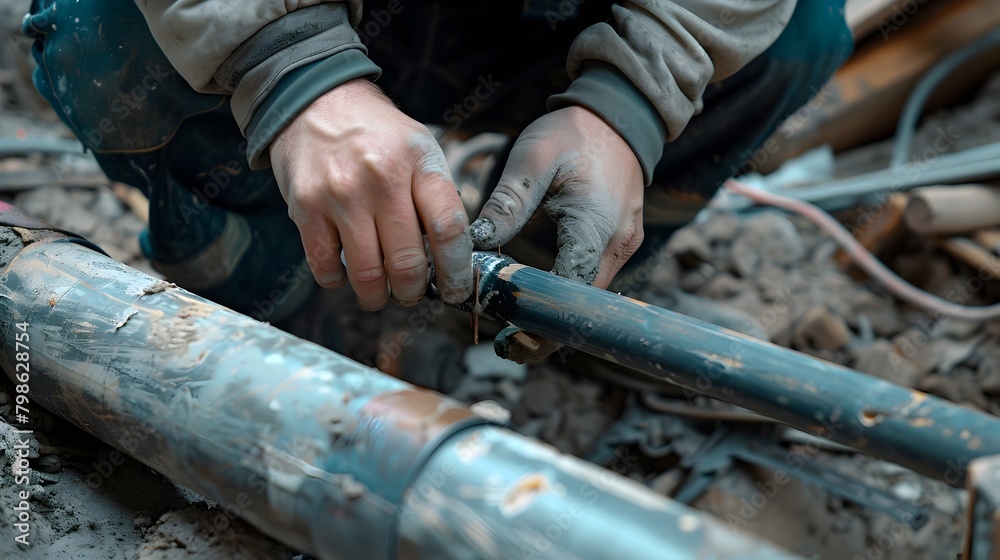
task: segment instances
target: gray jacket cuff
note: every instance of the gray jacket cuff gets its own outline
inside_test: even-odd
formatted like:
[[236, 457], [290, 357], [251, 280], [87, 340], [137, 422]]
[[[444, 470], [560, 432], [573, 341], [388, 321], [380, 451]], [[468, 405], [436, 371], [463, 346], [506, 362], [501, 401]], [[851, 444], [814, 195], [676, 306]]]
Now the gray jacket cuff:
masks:
[[598, 115], [617, 131], [635, 153], [641, 167], [646, 187], [652, 182], [653, 169], [660, 159], [668, 136], [667, 127], [652, 104], [645, 96], [621, 71], [606, 62], [586, 61], [579, 76], [572, 81], [566, 92], [548, 98], [547, 108], [551, 111], [573, 105], [585, 107]]
[[259, 107], [248, 124], [245, 133], [247, 137], [247, 157], [251, 169], [262, 169], [270, 166], [268, 148], [276, 136], [300, 113], [311, 103], [337, 86], [353, 79], [364, 77], [375, 78], [380, 74], [380, 69], [361, 50], [347, 50], [320, 61], [295, 69], [284, 76]]
[[[288, 73], [318, 61], [328, 60], [341, 53], [352, 52], [364, 61], [348, 63], [356, 65], [367, 63], [368, 68], [375, 68], [368, 73], [378, 75], [379, 69], [367, 59], [367, 51], [350, 24], [347, 3], [323, 3], [314, 6], [298, 9], [266, 25], [241, 44], [217, 70], [213, 79], [232, 95], [231, 108], [237, 123], [244, 134], [248, 135], [248, 128], [259, 108]], [[338, 84], [331, 84], [325, 80], [330, 89]]]

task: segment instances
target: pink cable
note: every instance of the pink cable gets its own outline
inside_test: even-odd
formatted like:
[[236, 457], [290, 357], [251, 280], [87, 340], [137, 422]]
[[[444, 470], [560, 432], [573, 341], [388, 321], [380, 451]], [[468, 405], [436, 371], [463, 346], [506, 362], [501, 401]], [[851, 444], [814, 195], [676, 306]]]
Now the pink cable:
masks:
[[759, 205], [772, 206], [790, 211], [807, 218], [835, 240], [869, 276], [881, 284], [898, 298], [923, 309], [947, 316], [976, 321], [983, 321], [1000, 317], [1000, 303], [984, 306], [964, 306], [944, 299], [917, 288], [894, 273], [875, 257], [841, 224], [823, 210], [810, 203], [785, 197], [730, 180], [725, 183], [725, 187], [732, 192], [746, 198]]

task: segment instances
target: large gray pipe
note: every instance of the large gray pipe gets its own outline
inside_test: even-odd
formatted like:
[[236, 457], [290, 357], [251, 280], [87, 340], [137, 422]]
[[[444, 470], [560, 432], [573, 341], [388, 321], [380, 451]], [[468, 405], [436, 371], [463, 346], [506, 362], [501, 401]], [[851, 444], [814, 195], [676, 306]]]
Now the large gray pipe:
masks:
[[0, 362], [14, 380], [18, 324], [27, 323], [30, 408], [40, 404], [186, 487], [194, 489], [292, 548], [326, 559], [392, 558], [467, 559], [551, 558], [790, 558], [786, 553], [730, 530], [709, 516], [668, 500], [639, 484], [488, 423], [460, 403], [410, 385], [129, 268], [50, 230], [0, 227]]

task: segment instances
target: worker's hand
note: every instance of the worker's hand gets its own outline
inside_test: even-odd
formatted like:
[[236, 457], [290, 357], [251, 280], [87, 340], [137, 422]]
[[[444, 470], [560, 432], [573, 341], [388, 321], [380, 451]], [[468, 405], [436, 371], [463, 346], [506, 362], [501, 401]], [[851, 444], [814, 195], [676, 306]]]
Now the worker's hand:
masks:
[[271, 143], [270, 156], [277, 182], [289, 207], [289, 214], [299, 229], [310, 268], [321, 287], [334, 288], [344, 284], [345, 273], [340, 254], [342, 246], [349, 278], [363, 310], [378, 310], [386, 305], [390, 295], [402, 305], [412, 305], [421, 300], [427, 287], [428, 263], [422, 231], [426, 232], [434, 260], [437, 285], [445, 302], [464, 302], [472, 291], [471, 262], [472, 244], [468, 234], [468, 220], [442, 152], [429, 129], [400, 112], [372, 83], [359, 79], [342, 84], [312, 103]]
[[[558, 250], [552, 273], [606, 288], [643, 239], [642, 210], [644, 182], [640, 165], [634, 153], [621, 136], [602, 119], [585, 108], [572, 106], [544, 115], [526, 128], [515, 142], [497, 188], [471, 228], [473, 242], [478, 250], [495, 250], [514, 237], [540, 205], [547, 216], [557, 224]], [[501, 353], [518, 361], [533, 360], [551, 349], [510, 348]], [[528, 340], [507, 336], [506, 341]]]

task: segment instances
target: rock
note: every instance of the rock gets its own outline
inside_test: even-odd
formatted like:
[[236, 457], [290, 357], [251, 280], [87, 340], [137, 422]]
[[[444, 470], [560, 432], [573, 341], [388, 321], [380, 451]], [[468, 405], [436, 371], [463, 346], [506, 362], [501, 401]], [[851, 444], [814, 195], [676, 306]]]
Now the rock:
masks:
[[779, 300], [791, 300], [791, 289], [802, 284], [801, 277], [794, 271], [790, 272], [770, 262], [766, 262], [761, 265], [755, 278], [755, 282], [760, 291], [762, 299], [767, 302]]
[[111, 220], [116, 218], [124, 212], [123, 206], [110, 187], [105, 186], [95, 189], [96, 194], [91, 209], [98, 216], [104, 220]]
[[900, 385], [908, 387], [915, 387], [923, 375], [908, 359], [896, 353], [892, 344], [885, 340], [880, 339], [867, 346], [852, 352], [855, 358], [854, 369], [879, 377]]
[[572, 385], [571, 392], [577, 404], [584, 405], [592, 405], [597, 403], [603, 392], [603, 387], [589, 380], [580, 380]]
[[39, 457], [39, 444], [35, 437], [31, 434], [19, 433], [16, 427], [1, 421], [0, 422], [0, 451], [5, 452], [9, 457], [13, 458], [15, 452], [20, 452], [18, 446], [20, 441], [28, 441], [28, 446], [27, 457], [31, 459], [35, 459]]
[[960, 368], [949, 375], [929, 375], [922, 378], [917, 387], [920, 390], [940, 396], [958, 403], [968, 403], [985, 410], [989, 405], [981, 391], [974, 375], [970, 375]]
[[940, 322], [940, 333], [945, 336], [955, 339], [963, 339], [971, 337], [978, 330], [981, 325], [980, 321], [965, 320], [957, 318], [952, 318], [949, 320]]
[[679, 486], [684, 477], [684, 472], [678, 468], [673, 468], [659, 475], [649, 482], [650, 488], [659, 493], [668, 496]]
[[941, 374], [947, 374], [968, 360], [984, 338], [980, 336], [961, 340], [956, 340], [949, 338], [932, 338], [918, 353], [916, 359], [930, 366], [930, 371]]
[[519, 384], [509, 379], [501, 379], [496, 385], [496, 390], [499, 396], [503, 398], [507, 403], [513, 406], [517, 404], [521, 401], [523, 394], [523, 389]]
[[734, 241], [732, 251], [734, 255], [742, 253], [756, 253], [762, 260], [784, 265], [801, 260], [805, 254], [805, 248], [798, 231], [790, 220], [776, 211], [764, 211], [745, 219], [739, 237]]
[[1000, 397], [1000, 362], [994, 358], [981, 361], [977, 371], [979, 382], [981, 389], [985, 394], [996, 397]]
[[727, 299], [736, 295], [748, 288], [748, 282], [743, 279], [738, 279], [728, 272], [723, 272], [718, 274], [706, 283], [699, 291], [699, 295], [714, 299]]
[[760, 338], [769, 340], [769, 335], [758, 327], [758, 323], [754, 317], [729, 304], [699, 297], [683, 292], [677, 292], [674, 304], [670, 309], [677, 312], [694, 318]]
[[75, 204], [67, 194], [66, 189], [55, 186], [45, 186], [21, 193], [14, 200], [14, 205], [26, 213], [39, 219], [53, 223], [60, 220], [62, 209]]
[[[429, 329], [422, 332], [411, 333], [407, 330], [389, 332], [380, 336], [380, 357], [386, 358], [375, 363], [385, 372], [422, 387], [444, 392], [449, 392], [455, 389], [464, 375], [461, 365], [462, 347], [451, 337], [437, 330]], [[392, 351], [399, 347], [398, 352]]]
[[891, 488], [891, 493], [900, 499], [911, 503], [916, 501], [922, 494], [922, 486], [917, 480], [911, 479], [907, 479], [894, 484]]
[[729, 265], [732, 270], [741, 277], [746, 278], [750, 278], [754, 277], [761, 261], [760, 255], [744, 242], [737, 241], [729, 255]]
[[602, 431], [606, 426], [606, 419], [595, 409], [591, 407], [584, 410], [574, 410], [567, 414], [563, 426], [564, 437], [568, 444], [565, 450], [572, 453], [577, 454], [585, 450], [600, 436]]
[[145, 541], [138, 552], [138, 557], [150, 560], [169, 560], [181, 558], [240, 558], [244, 560], [291, 559], [291, 553], [281, 545], [257, 531], [240, 519], [226, 514], [221, 508], [210, 510], [200, 506], [191, 506], [181, 510], [170, 511], [162, 515], [146, 532]]
[[845, 347], [851, 341], [851, 334], [843, 318], [832, 314], [825, 306], [814, 306], [806, 312], [796, 324], [793, 331], [793, 343], [796, 348], [815, 348], [825, 350], [837, 350]]
[[875, 295], [868, 291], [858, 290], [852, 290], [848, 298], [847, 297], [850, 312], [845, 314], [848, 320], [859, 315], [863, 315], [870, 321], [872, 329], [876, 335], [884, 337], [894, 336], [906, 328], [906, 324], [901, 318], [898, 312], [890, 302]]
[[494, 392], [494, 385], [491, 381], [480, 378], [466, 376], [461, 378], [458, 387], [449, 392], [450, 396], [461, 401], [468, 403], [474, 402], [488, 398], [492, 396]]
[[832, 239], [824, 239], [813, 248], [810, 252], [810, 263], [816, 266], [825, 267], [829, 267], [829, 263], [833, 260], [834, 256], [841, 247]]
[[494, 377], [510, 379], [517, 381], [523, 381], [526, 375], [527, 365], [517, 363], [498, 357], [495, 352], [492, 344], [480, 344], [467, 348], [464, 354], [463, 361], [467, 374], [474, 377]]
[[543, 440], [548, 442], [556, 447], [561, 451], [565, 451], [568, 447], [568, 443], [563, 437], [562, 423], [564, 415], [562, 410], [558, 408], [551, 408], [544, 427], [540, 435]]
[[546, 423], [546, 419], [540, 418], [534, 418], [523, 423], [517, 426], [517, 431], [526, 437], [539, 438], [542, 431], [545, 427]]
[[707, 263], [702, 263], [698, 268], [684, 272], [681, 275], [678, 283], [678, 287], [685, 292], [694, 293], [709, 281], [717, 272], [713, 266]]
[[35, 470], [45, 473], [59, 473], [62, 469], [62, 461], [59, 456], [54, 454], [52, 455], [46, 455], [39, 458], [34, 465]]
[[939, 491], [935, 492], [931, 500], [935, 508], [947, 515], [956, 515], [963, 511], [959, 496], [960, 491], [949, 487], [941, 487]]
[[560, 390], [554, 379], [548, 378], [542, 378], [540, 379], [531, 379], [524, 385], [524, 396], [522, 400], [521, 405], [527, 412], [535, 416], [543, 416], [550, 413], [560, 400]]
[[668, 252], [672, 253], [677, 260], [683, 265], [691, 267], [695, 266], [702, 262], [710, 260], [712, 255], [711, 248], [708, 241], [693, 228], [687, 227], [679, 230], [673, 234], [667, 243], [666, 247]]
[[710, 242], [730, 242], [735, 238], [740, 227], [740, 217], [736, 214], [729, 212], [712, 212], [704, 223], [697, 226], [702, 235]]
[[495, 401], [491, 400], [486, 400], [471, 404], [470, 409], [474, 414], [499, 424], [505, 424], [510, 421], [512, 415], [510, 411]]
[[61, 209], [61, 215], [58, 221], [55, 225], [83, 236], [89, 236], [100, 222], [100, 218], [82, 204], [71, 203]]

